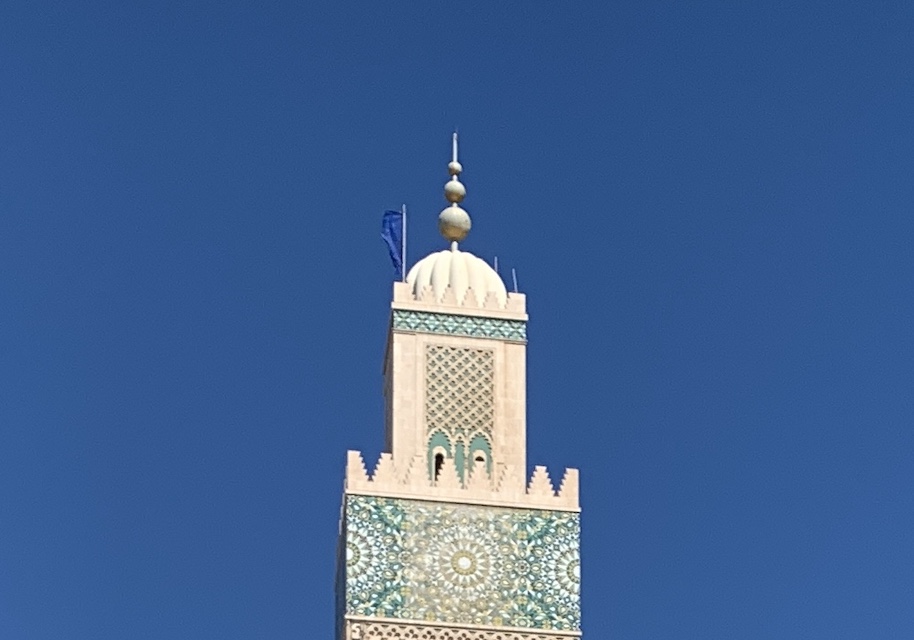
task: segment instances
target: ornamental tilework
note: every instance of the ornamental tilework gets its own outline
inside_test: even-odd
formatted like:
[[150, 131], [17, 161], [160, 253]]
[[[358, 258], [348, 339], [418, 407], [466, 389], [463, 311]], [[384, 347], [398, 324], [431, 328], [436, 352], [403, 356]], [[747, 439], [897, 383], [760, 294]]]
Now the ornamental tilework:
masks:
[[526, 342], [526, 323], [522, 321], [436, 313], [402, 310], [394, 309], [393, 314], [393, 328], [399, 330], [483, 338], [488, 338]]
[[578, 631], [580, 627], [579, 513], [463, 505], [350, 495], [346, 502], [346, 614], [411, 620]]

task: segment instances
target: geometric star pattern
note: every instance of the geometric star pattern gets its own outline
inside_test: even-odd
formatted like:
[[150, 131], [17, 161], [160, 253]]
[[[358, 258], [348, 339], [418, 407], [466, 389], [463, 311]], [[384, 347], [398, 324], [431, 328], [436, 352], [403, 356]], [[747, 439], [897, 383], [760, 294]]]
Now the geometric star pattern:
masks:
[[350, 495], [346, 499], [345, 535], [346, 545], [345, 607], [347, 614], [409, 620], [578, 631], [580, 627], [580, 520], [577, 512], [505, 508]]
[[394, 329], [422, 332], [517, 341], [526, 343], [526, 323], [522, 321], [459, 315], [401, 310], [394, 309], [392, 317], [392, 324]]

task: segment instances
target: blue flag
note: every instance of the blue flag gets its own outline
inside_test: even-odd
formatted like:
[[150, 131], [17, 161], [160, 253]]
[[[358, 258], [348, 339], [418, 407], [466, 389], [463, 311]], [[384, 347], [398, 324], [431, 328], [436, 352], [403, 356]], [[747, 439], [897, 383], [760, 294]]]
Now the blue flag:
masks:
[[381, 237], [387, 245], [391, 259], [393, 263], [395, 274], [395, 280], [400, 281], [403, 277], [403, 214], [401, 211], [389, 210], [383, 214]]

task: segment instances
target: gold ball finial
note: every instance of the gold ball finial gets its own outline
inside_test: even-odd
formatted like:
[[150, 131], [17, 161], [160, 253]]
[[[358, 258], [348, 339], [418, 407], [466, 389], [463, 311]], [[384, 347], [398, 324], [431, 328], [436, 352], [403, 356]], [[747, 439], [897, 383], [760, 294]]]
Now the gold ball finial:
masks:
[[469, 214], [459, 206], [466, 194], [466, 189], [459, 179], [459, 175], [464, 170], [458, 160], [457, 147], [457, 133], [455, 132], [452, 139], [452, 158], [447, 168], [451, 178], [445, 185], [444, 190], [445, 199], [451, 204], [439, 214], [439, 231], [444, 238], [454, 243], [461, 241], [467, 236], [471, 228], [471, 220]]
[[466, 194], [466, 190], [463, 184], [455, 179], [453, 179], [446, 183], [444, 190], [445, 197], [448, 202], [455, 204], [461, 203]]
[[438, 223], [439, 231], [444, 238], [452, 242], [460, 242], [467, 236], [471, 228], [471, 220], [468, 213], [456, 204], [452, 204], [451, 206], [447, 207], [439, 213]]

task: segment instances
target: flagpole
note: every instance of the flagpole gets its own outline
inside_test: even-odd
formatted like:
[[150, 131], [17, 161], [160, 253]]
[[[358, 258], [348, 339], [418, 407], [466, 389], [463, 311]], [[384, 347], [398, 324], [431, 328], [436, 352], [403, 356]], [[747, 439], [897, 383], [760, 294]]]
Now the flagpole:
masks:
[[406, 206], [405, 203], [401, 205], [401, 209], [403, 225], [403, 230], [401, 244], [402, 245], [401, 250], [402, 251], [401, 260], [402, 265], [401, 270], [402, 281], [406, 282], [407, 267], [406, 258], [406, 247], [407, 221]]

